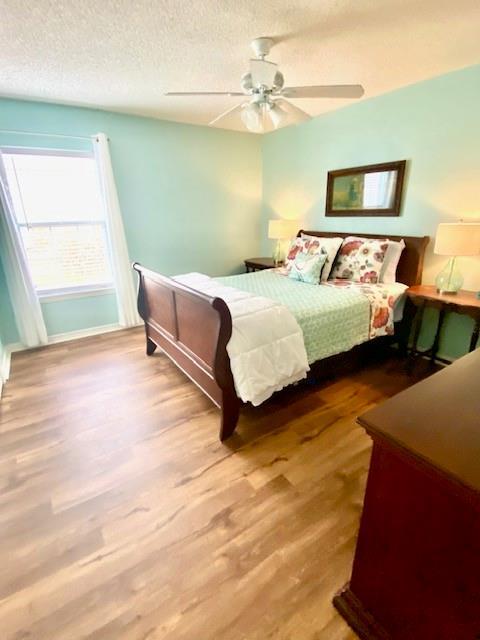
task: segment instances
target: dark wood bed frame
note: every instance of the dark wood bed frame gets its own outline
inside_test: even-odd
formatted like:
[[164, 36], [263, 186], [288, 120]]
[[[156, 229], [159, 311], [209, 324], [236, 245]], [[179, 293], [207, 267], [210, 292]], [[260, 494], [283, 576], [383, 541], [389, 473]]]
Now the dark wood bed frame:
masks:
[[[232, 331], [232, 320], [230, 312], [223, 298], [211, 297], [134, 263], [133, 268], [139, 273], [138, 310], [145, 324], [147, 355], [152, 355], [157, 347], [161, 348], [170, 359], [205, 393], [221, 411], [220, 440], [226, 440], [234, 431], [238, 420], [241, 401], [236, 395], [227, 347]], [[425, 250], [430, 238], [385, 235], [357, 234], [363, 237], [396, 240], [404, 239], [406, 245], [397, 268], [397, 280], [409, 286], [420, 284]], [[302, 233], [310, 235], [332, 237], [345, 237], [353, 234], [316, 231], [299, 231], [298, 236]]]

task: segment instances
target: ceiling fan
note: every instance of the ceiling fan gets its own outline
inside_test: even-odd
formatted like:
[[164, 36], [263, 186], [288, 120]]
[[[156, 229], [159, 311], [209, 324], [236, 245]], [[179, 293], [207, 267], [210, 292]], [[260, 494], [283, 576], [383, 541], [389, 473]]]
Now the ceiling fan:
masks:
[[250, 70], [241, 77], [242, 92], [167, 92], [166, 96], [245, 96], [247, 100], [225, 111], [209, 123], [210, 127], [216, 125], [223, 119], [236, 113], [240, 113], [241, 120], [249, 131], [262, 133], [271, 129], [301, 122], [310, 119], [310, 115], [290, 102], [285, 98], [359, 98], [365, 93], [362, 85], [324, 85], [312, 86], [284, 87], [284, 78], [276, 63], [265, 60], [275, 42], [272, 38], [262, 37], [252, 41], [251, 47], [256, 57], [250, 60]]

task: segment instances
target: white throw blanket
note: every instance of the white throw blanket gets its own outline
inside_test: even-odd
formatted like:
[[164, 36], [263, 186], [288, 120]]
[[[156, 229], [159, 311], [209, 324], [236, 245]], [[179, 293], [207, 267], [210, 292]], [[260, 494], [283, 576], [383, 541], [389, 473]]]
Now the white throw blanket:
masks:
[[276, 391], [292, 383], [305, 378], [309, 368], [302, 330], [291, 312], [279, 302], [230, 287], [223, 286], [208, 276], [198, 273], [190, 273], [174, 277], [176, 281], [213, 297], [220, 297], [226, 302], [232, 317], [232, 335], [227, 347], [237, 395], [244, 402], [248, 401], [257, 406], [267, 399]]

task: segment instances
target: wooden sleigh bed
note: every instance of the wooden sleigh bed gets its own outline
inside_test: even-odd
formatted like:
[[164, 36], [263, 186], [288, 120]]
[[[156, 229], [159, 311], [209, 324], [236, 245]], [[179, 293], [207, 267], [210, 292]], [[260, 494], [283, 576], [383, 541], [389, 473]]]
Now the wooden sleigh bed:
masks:
[[[145, 324], [147, 355], [152, 355], [158, 346], [209, 398], [221, 411], [220, 440], [226, 440], [234, 431], [238, 420], [241, 402], [236, 393], [227, 348], [232, 332], [232, 318], [227, 305], [221, 298], [208, 296], [167, 277], [134, 263], [133, 268], [139, 273], [138, 310]], [[425, 250], [430, 238], [386, 235], [358, 234], [365, 238], [404, 240], [406, 245], [397, 268], [397, 281], [410, 286], [420, 284]], [[303, 234], [328, 237], [345, 237], [353, 234], [315, 231], [299, 231], [298, 235]]]

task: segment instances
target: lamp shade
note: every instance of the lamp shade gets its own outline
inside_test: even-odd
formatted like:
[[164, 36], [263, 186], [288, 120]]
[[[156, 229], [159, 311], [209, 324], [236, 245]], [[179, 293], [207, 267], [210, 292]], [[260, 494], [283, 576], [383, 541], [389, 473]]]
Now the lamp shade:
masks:
[[434, 254], [449, 256], [459, 256], [480, 255], [480, 223], [443, 223], [438, 225], [434, 250]]
[[295, 220], [278, 219], [274, 219], [269, 221], [268, 230], [268, 239], [284, 240], [289, 239], [296, 235], [298, 228], [299, 223]]

